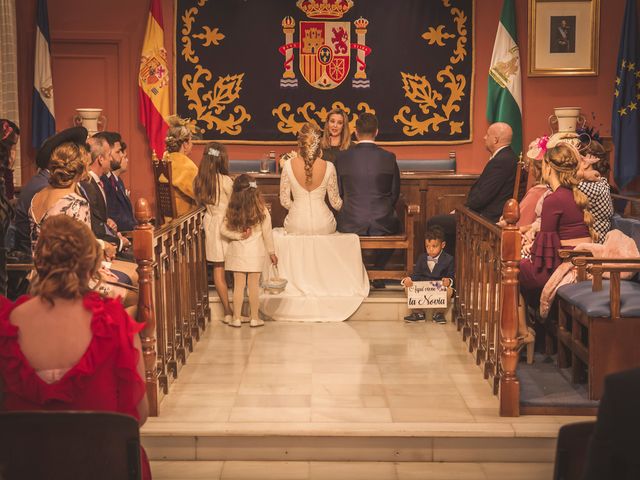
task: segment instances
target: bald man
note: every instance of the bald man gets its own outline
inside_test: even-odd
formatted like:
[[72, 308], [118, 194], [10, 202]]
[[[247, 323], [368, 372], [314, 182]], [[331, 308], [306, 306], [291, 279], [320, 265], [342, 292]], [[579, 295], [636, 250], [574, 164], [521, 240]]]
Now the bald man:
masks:
[[486, 148], [492, 156], [478, 179], [472, 187], [469, 193], [466, 204], [467, 207], [496, 223], [502, 214], [503, 207], [507, 200], [513, 196], [513, 192], [517, 167], [517, 157], [510, 146], [513, 134], [511, 127], [505, 123], [500, 122], [490, 125], [484, 138]]
[[[471, 188], [465, 206], [485, 217], [492, 222], [497, 222], [502, 214], [503, 207], [507, 200], [512, 198], [515, 181], [518, 158], [510, 146], [513, 134], [511, 127], [505, 123], [499, 122], [490, 125], [484, 138], [485, 145], [491, 156], [483, 171], [478, 179]], [[439, 215], [431, 218], [427, 223], [427, 227], [436, 223], [444, 228], [447, 239], [445, 250], [451, 254], [455, 254], [455, 215]]]

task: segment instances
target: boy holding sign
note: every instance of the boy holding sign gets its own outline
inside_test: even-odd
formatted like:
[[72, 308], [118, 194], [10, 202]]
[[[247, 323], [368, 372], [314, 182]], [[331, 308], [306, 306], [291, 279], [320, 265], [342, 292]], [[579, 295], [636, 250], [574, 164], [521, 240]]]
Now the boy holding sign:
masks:
[[[401, 280], [401, 284], [408, 290], [410, 308], [415, 309], [412, 313], [404, 318], [406, 322], [419, 322], [425, 320], [424, 308], [432, 308], [437, 310], [433, 313], [433, 321], [440, 324], [447, 323], [443, 312], [447, 310], [448, 301], [452, 296], [452, 288], [455, 268], [453, 256], [443, 251], [446, 244], [444, 230], [439, 225], [433, 225], [426, 230], [425, 237], [425, 247], [426, 253], [421, 254], [416, 263], [413, 274]], [[438, 293], [446, 289], [446, 297]], [[414, 285], [414, 282], [425, 282], [424, 284]]]

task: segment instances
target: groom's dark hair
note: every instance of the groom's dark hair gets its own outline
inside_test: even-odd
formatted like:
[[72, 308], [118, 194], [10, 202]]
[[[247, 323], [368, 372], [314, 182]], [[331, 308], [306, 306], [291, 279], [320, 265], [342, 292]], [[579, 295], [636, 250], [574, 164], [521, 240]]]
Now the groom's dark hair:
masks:
[[355, 125], [357, 134], [361, 136], [375, 136], [376, 132], [378, 129], [378, 121], [375, 115], [370, 113], [362, 113], [358, 118]]

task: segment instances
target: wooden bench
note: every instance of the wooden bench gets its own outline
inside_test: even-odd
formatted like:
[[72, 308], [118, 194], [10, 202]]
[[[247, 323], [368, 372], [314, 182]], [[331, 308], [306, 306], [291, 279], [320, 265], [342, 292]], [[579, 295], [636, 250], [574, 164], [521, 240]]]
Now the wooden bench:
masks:
[[403, 232], [395, 235], [381, 236], [360, 236], [360, 241], [361, 249], [404, 250], [405, 256], [404, 269], [400, 270], [373, 270], [368, 267], [367, 272], [370, 280], [383, 279], [395, 279], [399, 280], [405, 277], [413, 270], [414, 254], [414, 223], [416, 218], [420, 213], [420, 209], [419, 205], [406, 204], [399, 200], [398, 208], [401, 212], [401, 218], [403, 221]]

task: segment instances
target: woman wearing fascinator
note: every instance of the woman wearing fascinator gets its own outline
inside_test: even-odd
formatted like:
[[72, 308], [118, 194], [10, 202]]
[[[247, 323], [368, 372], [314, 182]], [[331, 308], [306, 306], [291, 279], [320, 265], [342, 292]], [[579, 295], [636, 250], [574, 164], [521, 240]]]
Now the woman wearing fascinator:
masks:
[[225, 216], [230, 197], [232, 193], [233, 181], [229, 175], [228, 167], [229, 163], [226, 147], [218, 142], [211, 142], [205, 147], [197, 175], [194, 181], [193, 188], [196, 200], [199, 205], [205, 206], [206, 210], [203, 221], [205, 236], [206, 260], [213, 263], [213, 276], [216, 290], [221, 301], [224, 311], [223, 323], [228, 324], [232, 321], [232, 312], [229, 301], [228, 288], [225, 277], [225, 256], [228, 245], [228, 239], [220, 234], [220, 228]]

